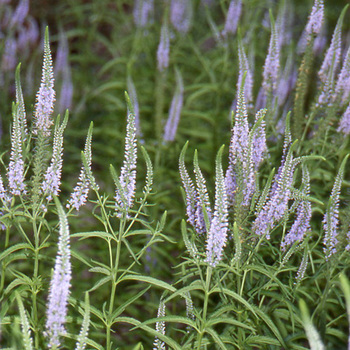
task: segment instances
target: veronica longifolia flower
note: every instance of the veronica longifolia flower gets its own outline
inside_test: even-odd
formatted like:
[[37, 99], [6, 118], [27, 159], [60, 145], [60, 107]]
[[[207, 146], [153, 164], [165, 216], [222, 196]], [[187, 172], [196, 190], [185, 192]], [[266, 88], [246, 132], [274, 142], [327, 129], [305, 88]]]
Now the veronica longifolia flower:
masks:
[[92, 159], [91, 145], [92, 137], [92, 125], [91, 125], [88, 132], [87, 138], [85, 143], [84, 154], [85, 159], [86, 163], [82, 165], [80, 173], [78, 182], [72, 193], [70, 198], [67, 204], [67, 208], [73, 207], [77, 210], [79, 210], [81, 206], [85, 204], [87, 200], [89, 192], [90, 187], [94, 186], [97, 190], [98, 187], [93, 178], [91, 169]]
[[68, 122], [68, 113], [67, 113], [61, 125], [56, 127], [54, 134], [53, 147], [53, 152], [50, 165], [47, 170], [44, 176], [44, 180], [42, 186], [43, 192], [47, 194], [48, 201], [52, 199], [52, 195], [58, 195], [60, 191], [61, 177], [63, 158], [63, 134]]
[[344, 60], [342, 68], [339, 74], [335, 89], [335, 92], [337, 98], [338, 96], [343, 104], [349, 99], [350, 93], [350, 47], [349, 47]]
[[[153, 350], [164, 350], [166, 349], [165, 344], [163, 341], [161, 341], [156, 335], [153, 346]], [[164, 317], [165, 315], [165, 303], [161, 299], [159, 306], [157, 316], [157, 318]], [[163, 321], [157, 321], [156, 324], [156, 331], [164, 335], [165, 335], [165, 322]]]
[[213, 218], [210, 225], [210, 229], [208, 235], [206, 253], [207, 257], [206, 261], [212, 266], [214, 267], [221, 261], [222, 257], [223, 249], [226, 244], [227, 237], [228, 223], [228, 207], [227, 192], [225, 186], [225, 181], [222, 168], [221, 161], [222, 147], [216, 159], [216, 175], [215, 208]]
[[266, 202], [262, 209], [257, 214], [257, 216], [253, 224], [253, 229], [257, 235], [266, 235], [266, 238], [269, 239], [271, 230], [279, 220], [281, 220], [288, 208], [288, 204], [291, 194], [291, 187], [293, 183], [293, 176], [295, 165], [291, 147], [286, 146], [290, 144], [290, 134], [289, 123], [287, 120], [286, 132], [283, 156], [282, 157], [282, 162], [276, 175]]
[[324, 18], [324, 7], [323, 0], [315, 0], [306, 28], [306, 31], [308, 35], [320, 33]]
[[58, 251], [53, 274], [50, 285], [50, 289], [47, 308], [46, 335], [49, 341], [48, 345], [50, 348], [54, 347], [58, 348], [60, 344], [59, 336], [66, 333], [64, 325], [66, 321], [68, 301], [71, 277], [70, 246], [70, 236], [67, 218], [60, 204], [58, 202], [57, 206], [59, 217], [59, 221], [60, 227], [59, 232]]
[[330, 46], [327, 51], [319, 73], [318, 73], [321, 80], [324, 84], [329, 78], [330, 74], [333, 81], [336, 70], [339, 66], [341, 55], [341, 28], [343, 21], [343, 12], [341, 16], [340, 16], [333, 34]]
[[168, 26], [166, 22], [164, 22], [161, 29], [161, 33], [160, 40], [157, 51], [157, 67], [160, 72], [163, 72], [167, 67], [168, 69], [169, 62], [170, 42], [169, 35]]
[[[257, 125], [255, 132], [253, 133], [252, 148], [252, 160], [256, 170], [258, 168], [264, 159], [267, 152], [266, 137], [265, 127], [265, 123], [264, 119], [260, 120], [265, 116], [266, 112], [266, 109], [261, 109], [263, 110], [259, 110], [256, 114], [255, 121], [255, 125]], [[256, 124], [259, 123], [259, 125]]]
[[195, 203], [196, 207], [196, 228], [198, 233], [206, 233], [205, 216], [206, 213], [209, 224], [211, 221], [212, 214], [211, 211], [210, 202], [205, 179], [200, 169], [198, 162], [197, 151], [194, 158], [194, 170], [196, 179], [197, 191], [197, 199]]
[[154, 9], [154, 1], [152, 0], [136, 0], [135, 3], [133, 14], [135, 23], [138, 28], [143, 28], [147, 26], [150, 21], [150, 18]]
[[266, 95], [275, 91], [277, 87], [278, 79], [280, 64], [280, 54], [278, 33], [276, 31], [276, 26], [272, 23], [271, 30], [271, 34], [268, 52], [265, 62], [263, 73], [263, 81], [262, 85], [264, 89]]
[[227, 36], [229, 34], [235, 34], [238, 26], [239, 21], [242, 11], [242, 1], [240, 0], [231, 0], [227, 13], [226, 17], [225, 26], [223, 32], [222, 31], [223, 36]]
[[[283, 249], [297, 241], [301, 242], [305, 236], [305, 235], [310, 229], [310, 222], [312, 213], [311, 208], [311, 203], [307, 200], [305, 198], [301, 198], [297, 206], [296, 213], [296, 217], [294, 222], [290, 230], [287, 234], [284, 240], [281, 245], [282, 249]], [[308, 171], [306, 167], [303, 168], [302, 185], [303, 187], [301, 191], [301, 196], [308, 196], [310, 193], [310, 176]]]
[[347, 156], [343, 161], [336, 177], [330, 197], [327, 209], [323, 219], [323, 227], [325, 232], [324, 243], [324, 251], [326, 259], [327, 260], [334, 254], [337, 252], [336, 247], [338, 243], [338, 239], [339, 213], [339, 205], [341, 186], [343, 180], [344, 174], [344, 170], [345, 166], [348, 156]]
[[44, 136], [49, 136], [51, 132], [50, 129], [53, 123], [51, 116], [53, 112], [54, 104], [55, 100], [54, 79], [53, 73], [51, 52], [49, 42], [48, 30], [47, 28], [45, 33], [44, 52], [44, 58], [42, 72], [42, 76], [40, 88], [37, 94], [37, 102], [35, 108], [35, 120], [34, 133], [42, 132]]
[[20, 65], [16, 72], [16, 97], [17, 103], [14, 107], [13, 114], [13, 123], [11, 141], [11, 154], [9, 166], [7, 175], [9, 183], [10, 191], [13, 195], [19, 195], [25, 191], [24, 174], [24, 163], [22, 155], [22, 146], [24, 139], [26, 131], [26, 117], [25, 112], [22, 92], [20, 82], [19, 73]]
[[134, 198], [136, 189], [136, 176], [137, 154], [137, 143], [135, 123], [135, 117], [132, 105], [129, 102], [128, 111], [125, 144], [124, 160], [119, 179], [120, 189], [117, 188], [115, 197], [116, 203], [116, 212], [124, 211], [128, 211], [133, 205]]
[[196, 206], [198, 195], [193, 183], [186, 169], [184, 160], [186, 151], [189, 143], [186, 143], [181, 152], [179, 160], [179, 165], [180, 177], [181, 177], [186, 196], [186, 211], [189, 223], [196, 229]]
[[344, 133], [345, 135], [349, 135], [350, 133], [350, 103], [340, 121], [339, 126], [337, 130], [340, 132]]
[[24, 21], [28, 13], [29, 9], [29, 0], [21, 0], [18, 4], [14, 13], [12, 17], [11, 18], [10, 27], [17, 26], [21, 25]]
[[192, 2], [187, 0], [171, 0], [170, 12], [170, 16], [171, 22], [175, 29], [179, 32], [183, 34], [187, 33], [189, 31], [191, 23], [192, 15]]
[[244, 88], [244, 94], [246, 101], [248, 105], [253, 101], [253, 77], [251, 71], [249, 67], [249, 63], [245, 52], [242, 43], [240, 43], [239, 46], [238, 50], [239, 62], [239, 75], [237, 85], [237, 91], [239, 91], [243, 82], [244, 75], [245, 73]]
[[180, 72], [176, 69], [176, 90], [170, 107], [169, 114], [164, 130], [163, 141], [170, 142], [175, 140], [175, 138], [178, 126], [180, 120], [183, 103], [183, 99], [184, 89], [182, 77]]
[[133, 105], [135, 117], [135, 122], [136, 132], [138, 136], [142, 135], [140, 123], [140, 118], [139, 105], [137, 96], [137, 92], [133, 81], [130, 75], [127, 78], [127, 90], [129, 94], [132, 105]]

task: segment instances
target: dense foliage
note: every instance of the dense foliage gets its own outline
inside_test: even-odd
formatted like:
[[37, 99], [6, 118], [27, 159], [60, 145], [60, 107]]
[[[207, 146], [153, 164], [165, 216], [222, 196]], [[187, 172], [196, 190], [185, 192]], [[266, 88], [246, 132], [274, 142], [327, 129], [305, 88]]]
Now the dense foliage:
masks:
[[350, 150], [350, 43], [349, 10], [345, 0], [336, 2], [209, 0], [62, 1], [35, 7], [26, 0], [20, 0], [15, 6], [8, 1], [0, 2], [2, 103], [0, 107], [3, 128], [0, 180], [1, 219], [0, 260], [0, 345], [2, 349], [167, 349], [342, 349], [349, 347], [350, 285], [348, 281], [350, 256], [349, 154]]

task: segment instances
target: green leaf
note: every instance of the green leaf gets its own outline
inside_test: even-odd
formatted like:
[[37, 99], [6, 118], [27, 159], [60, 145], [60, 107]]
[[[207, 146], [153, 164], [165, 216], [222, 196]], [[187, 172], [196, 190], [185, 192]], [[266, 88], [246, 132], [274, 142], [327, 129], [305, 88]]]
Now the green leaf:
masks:
[[152, 277], [139, 275], [124, 275], [119, 282], [126, 280], [132, 280], [140, 282], [145, 282], [150, 284], [172, 292], [176, 292], [176, 288], [173, 287], [169, 284], [165, 282]]
[[108, 242], [111, 240], [112, 240], [116, 241], [115, 237], [109, 233], [108, 232], [98, 231], [91, 231], [89, 232], [81, 232], [73, 234], [71, 234], [72, 239], [73, 238], [77, 237], [81, 239], [82, 240], [89, 238], [97, 238], [95, 237], [101, 238]]
[[211, 335], [211, 336], [215, 342], [215, 344], [219, 346], [220, 349], [224, 350], [228, 350], [227, 348], [221, 339], [221, 338], [215, 330], [211, 328], [206, 328], [206, 332]]
[[111, 280], [111, 276], [107, 276], [103, 278], [96, 283], [95, 283], [93, 287], [88, 290], [88, 292], [91, 292], [97, 289], [103, 285]]
[[131, 324], [146, 331], [152, 335], [157, 337], [162, 341], [164, 342], [173, 349], [176, 350], [182, 350], [182, 348], [177, 342], [163, 334], [146, 325], [143, 325], [141, 322], [134, 319], [130, 317], [120, 317], [115, 320], [119, 323], [124, 323]]
[[33, 246], [32, 246], [27, 243], [18, 243], [8, 248], [0, 254], [0, 261], [4, 260], [5, 258], [14, 252], [20, 250], [24, 249], [28, 249], [33, 251]]
[[248, 329], [253, 332], [255, 332], [255, 330], [254, 328], [239, 321], [235, 320], [232, 318], [224, 317], [218, 318], [214, 318], [211, 316], [209, 320], [209, 321], [206, 322], [206, 326], [208, 326], [210, 327], [214, 325], [222, 323], [225, 324], [229, 324], [242, 328]]

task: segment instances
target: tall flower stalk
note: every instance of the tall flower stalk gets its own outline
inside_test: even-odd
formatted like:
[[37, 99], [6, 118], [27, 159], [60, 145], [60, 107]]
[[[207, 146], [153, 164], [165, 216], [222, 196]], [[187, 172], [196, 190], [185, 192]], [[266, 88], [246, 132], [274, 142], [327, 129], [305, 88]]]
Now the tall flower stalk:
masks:
[[136, 189], [136, 177], [137, 155], [137, 142], [134, 110], [128, 95], [126, 93], [126, 98], [128, 106], [127, 123], [125, 142], [124, 160], [119, 179], [116, 185], [115, 201], [117, 214], [120, 215], [124, 212], [127, 213], [132, 208]]
[[46, 335], [48, 339], [48, 346], [53, 349], [57, 349], [61, 346], [60, 336], [65, 334], [66, 332], [64, 325], [65, 324], [67, 315], [68, 299], [70, 292], [71, 271], [70, 252], [70, 236], [67, 217], [60, 203], [56, 199], [56, 204], [59, 217], [59, 233], [58, 250], [53, 274], [50, 285], [50, 291], [48, 299], [46, 329]]

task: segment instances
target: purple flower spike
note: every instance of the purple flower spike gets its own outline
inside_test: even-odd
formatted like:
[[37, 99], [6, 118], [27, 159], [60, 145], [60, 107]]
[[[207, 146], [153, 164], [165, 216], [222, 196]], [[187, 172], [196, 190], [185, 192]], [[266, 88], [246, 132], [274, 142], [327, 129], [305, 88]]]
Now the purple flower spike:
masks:
[[139, 28], [144, 28], [149, 24], [154, 8], [154, 0], [136, 0], [133, 13], [135, 25]]
[[11, 71], [16, 67], [17, 63], [17, 43], [15, 39], [9, 36], [6, 40], [2, 60], [2, 69], [5, 71]]
[[89, 129], [85, 144], [84, 153], [87, 169], [83, 163], [81, 169], [78, 182], [67, 204], [67, 208], [73, 207], [77, 210], [86, 203], [88, 196], [90, 187], [97, 189], [99, 189], [93, 178], [91, 173], [92, 155], [91, 149], [92, 133], [92, 124]]
[[67, 314], [68, 300], [70, 292], [71, 271], [70, 252], [70, 236], [67, 218], [61, 205], [57, 202], [57, 206], [59, 218], [59, 233], [58, 250], [53, 274], [50, 285], [50, 290], [48, 299], [47, 312], [46, 330], [45, 334], [48, 338], [48, 348], [59, 348], [61, 344], [59, 337], [66, 333], [64, 325], [66, 321]]
[[280, 64], [280, 59], [279, 38], [274, 23], [271, 28], [271, 36], [269, 45], [268, 52], [265, 62], [263, 73], [263, 81], [262, 85], [264, 89], [266, 95], [273, 92], [277, 89], [278, 80]]
[[182, 34], [186, 34], [189, 31], [191, 23], [192, 15], [192, 5], [191, 1], [185, 0], [171, 0], [170, 12], [170, 16], [171, 22], [174, 27], [178, 32]]
[[229, 34], [235, 34], [238, 26], [239, 21], [242, 11], [242, 0], [231, 0], [227, 13], [224, 30], [223, 30], [222, 34], [223, 36], [227, 36]]
[[235, 197], [236, 185], [237, 187], [236, 181], [236, 177], [233, 164], [229, 164], [225, 174], [225, 185], [227, 193], [228, 204], [229, 206], [233, 206]]
[[335, 93], [337, 97], [339, 97], [343, 105], [349, 98], [350, 94], [350, 46], [345, 57], [343, 65], [336, 84]]
[[169, 65], [169, 58], [170, 44], [169, 33], [167, 23], [162, 24], [160, 40], [158, 47], [157, 54], [157, 67], [160, 72], [163, 72]]
[[[265, 127], [265, 123], [264, 119], [262, 119], [253, 136], [252, 147], [252, 160], [256, 170], [257, 169], [258, 169], [265, 157], [267, 152], [266, 137]], [[261, 109], [263, 110], [259, 110], [256, 114], [255, 120], [255, 124], [262, 118], [264, 117], [266, 113], [266, 109]]]
[[[155, 350], [166, 350], [166, 347], [164, 342], [162, 341], [156, 336], [154, 341], [153, 348]], [[165, 315], [165, 303], [161, 299], [159, 306], [157, 316], [157, 318], [164, 317]], [[156, 324], [156, 331], [164, 335], [165, 335], [165, 322], [163, 321], [157, 321]]]
[[[296, 211], [296, 218], [290, 230], [281, 245], [282, 249], [285, 250], [287, 246], [291, 245], [295, 242], [301, 242], [305, 236], [305, 235], [310, 229], [310, 224], [312, 213], [311, 208], [311, 204], [307, 199], [302, 198], [299, 202]], [[305, 166], [303, 169], [302, 183], [303, 187], [301, 191], [302, 196], [308, 196], [310, 193], [310, 178], [308, 170]]]
[[44, 55], [44, 60], [43, 64], [42, 73], [41, 85], [39, 90], [37, 94], [37, 102], [35, 108], [35, 122], [34, 133], [42, 132], [44, 136], [50, 136], [51, 131], [50, 130], [53, 123], [51, 116], [53, 112], [54, 104], [55, 100], [54, 79], [53, 73], [51, 52], [49, 44], [48, 28], [45, 32]]
[[312, 34], [316, 34], [320, 33], [324, 18], [324, 7], [323, 0], [315, 0], [306, 28], [306, 32], [309, 36]]
[[242, 44], [240, 42], [238, 50], [239, 62], [239, 75], [237, 85], [237, 91], [239, 91], [241, 87], [243, 80], [244, 75], [245, 73], [244, 90], [244, 95], [246, 99], [247, 104], [249, 105], [253, 100], [253, 78], [252, 73], [249, 67], [249, 63]]
[[135, 124], [137, 136], [142, 136], [141, 128], [140, 123], [140, 115], [139, 106], [136, 88], [132, 79], [130, 75], [127, 78], [127, 90], [129, 94], [132, 105], [133, 105], [135, 117]]
[[0, 199], [2, 199], [7, 200], [7, 196], [4, 186], [3, 181], [1, 175], [0, 176]]
[[175, 140], [175, 138], [178, 126], [180, 120], [183, 103], [183, 99], [184, 89], [182, 77], [180, 72], [176, 69], [176, 83], [177, 81], [176, 90], [170, 107], [169, 114], [164, 130], [163, 140], [166, 142], [170, 142]]
[[189, 223], [196, 229], [196, 205], [198, 196], [195, 188], [193, 182], [190, 177], [185, 166], [185, 160], [184, 162], [185, 154], [187, 149], [188, 143], [186, 143], [181, 152], [179, 160], [179, 165], [180, 177], [181, 177], [186, 196], [186, 211]]
[[211, 222], [210, 229], [208, 235], [206, 253], [207, 257], [206, 261], [212, 266], [215, 267], [222, 259], [223, 249], [226, 244], [227, 237], [228, 223], [228, 202], [226, 193], [225, 180], [221, 163], [221, 157], [223, 148], [221, 148], [216, 159], [216, 181], [215, 204], [215, 208], [213, 218]]
[[338, 239], [339, 213], [339, 204], [341, 187], [344, 175], [345, 166], [348, 156], [346, 156], [343, 161], [336, 177], [330, 197], [327, 209], [323, 219], [323, 227], [325, 232], [324, 243], [324, 251], [326, 260], [328, 260], [331, 256], [337, 252], [336, 247], [338, 243]]
[[324, 84], [329, 78], [330, 74], [333, 80], [336, 71], [339, 65], [341, 56], [341, 28], [343, 20], [343, 16], [340, 16], [333, 34], [330, 46], [327, 51], [319, 73], [318, 73], [321, 80]]
[[47, 194], [47, 199], [50, 200], [52, 199], [52, 195], [58, 195], [60, 191], [61, 177], [63, 158], [63, 134], [68, 122], [68, 115], [67, 113], [62, 124], [62, 125], [57, 127], [54, 133], [53, 148], [53, 152], [51, 162], [44, 176], [44, 180], [42, 186], [43, 192]]
[[207, 232], [205, 221], [204, 212], [205, 211], [210, 224], [212, 215], [211, 210], [210, 202], [205, 179], [203, 175], [199, 166], [198, 162], [197, 151], [194, 158], [194, 170], [196, 179], [197, 191], [198, 195], [196, 201], [196, 229], [199, 234]]
[[340, 121], [340, 122], [339, 126], [337, 130], [340, 132], [344, 133], [345, 135], [349, 135], [350, 133], [350, 104], [349, 104], [345, 112]]
[[[118, 213], [122, 210], [128, 211], [133, 205], [136, 188], [136, 176], [137, 154], [137, 143], [135, 123], [135, 117], [133, 108], [130, 102], [128, 108], [127, 125], [126, 132], [125, 145], [124, 160], [119, 179], [120, 189], [117, 188], [115, 197], [116, 203], [116, 210]], [[119, 193], [121, 189], [122, 193]]]
[[22, 194], [25, 190], [24, 177], [24, 164], [22, 156], [22, 135], [20, 122], [19, 117], [19, 106], [17, 105], [13, 114], [14, 119], [13, 124], [11, 140], [11, 154], [9, 166], [7, 175], [9, 183], [10, 191], [13, 195], [18, 195]]

